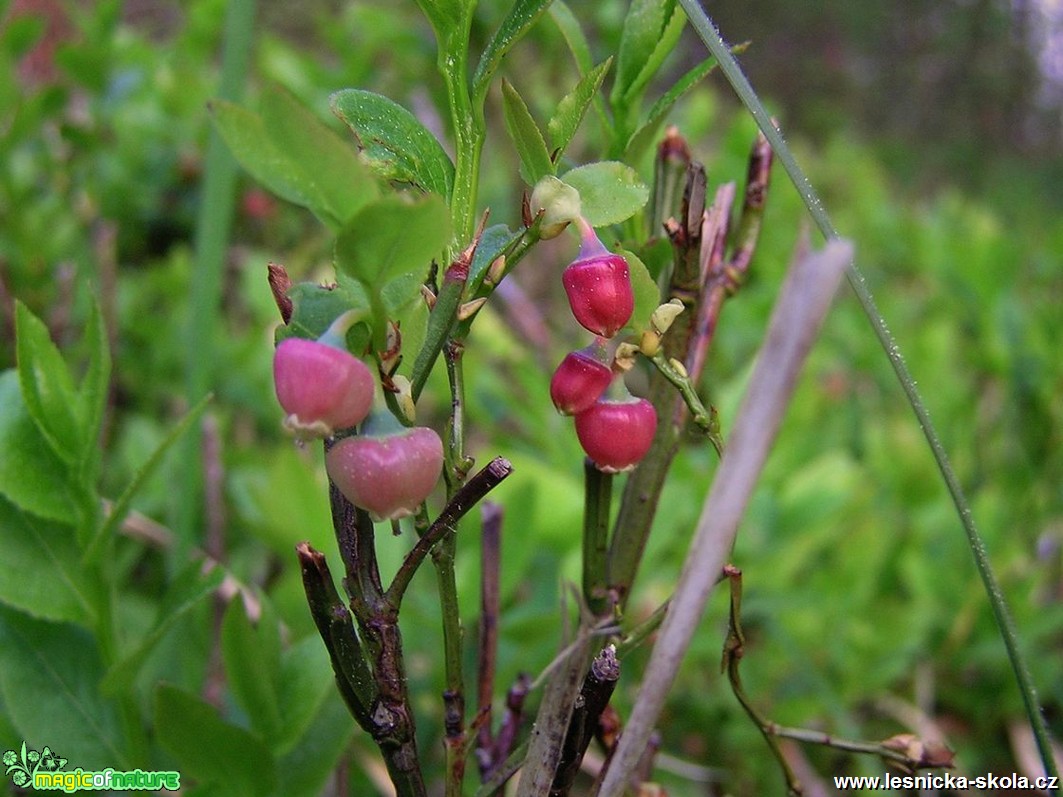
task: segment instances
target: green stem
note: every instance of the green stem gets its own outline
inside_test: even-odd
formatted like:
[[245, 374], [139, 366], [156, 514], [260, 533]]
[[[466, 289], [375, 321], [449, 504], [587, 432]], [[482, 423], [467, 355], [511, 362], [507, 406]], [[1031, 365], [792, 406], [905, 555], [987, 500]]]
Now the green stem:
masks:
[[[468, 286], [469, 299], [489, 298], [501, 282], [530, 250], [537, 243], [541, 240], [539, 233], [542, 219], [537, 219], [531, 226], [524, 229], [522, 233], [514, 238], [497, 257], [505, 257], [504, 267], [501, 273], [494, 282], [490, 282], [485, 278], [486, 274], [480, 276], [475, 284], [470, 282]], [[476, 314], [461, 321], [455, 326], [454, 337], [464, 340], [468, 335]]]
[[641, 622], [623, 636], [617, 644], [617, 658], [622, 659], [629, 653], [637, 649], [653, 634], [657, 631], [664, 619], [671, 601], [670, 598], [658, 606], [650, 616]]
[[691, 419], [709, 438], [716, 450], [718, 455], [723, 456], [723, 442], [720, 432], [718, 418], [714, 412], [706, 408], [700, 398], [688, 374], [679, 370], [671, 363], [667, 361], [664, 354], [659, 351], [650, 359], [661, 375], [674, 387], [678, 390], [691, 414]]
[[[209, 389], [217, 359], [213, 354], [221, 299], [222, 277], [232, 222], [237, 165], [216, 129], [211, 128], [204, 168], [204, 181], [194, 243], [195, 257], [190, 286], [189, 306], [191, 310], [186, 335], [185, 361], [187, 397], [190, 405], [200, 400]], [[228, 4], [225, 22], [221, 80], [218, 96], [228, 100], [239, 100], [246, 79], [253, 39], [256, 0], [235, 0]], [[175, 561], [180, 562], [196, 542], [194, 538], [201, 526], [202, 462], [200, 454], [201, 441], [199, 435], [191, 435], [182, 444], [180, 488], [175, 492], [177, 501], [174, 523], [178, 548]]]
[[609, 524], [613, 476], [598, 469], [590, 459], [586, 458], [584, 462], [585, 482], [585, 501], [583, 535], [583, 589], [584, 599], [595, 617], [599, 617], [608, 610], [607, 565]]
[[456, 492], [444, 510], [420, 538], [415, 546], [406, 556], [385, 595], [385, 600], [398, 611], [404, 593], [417, 569], [429, 553], [440, 542], [453, 534], [460, 519], [492, 489], [512, 473], [512, 464], [500, 457], [496, 457]]
[[529, 741], [524, 739], [496, 770], [489, 775], [475, 793], [475, 797], [491, 797], [504, 787], [507, 782], [523, 765], [527, 757]]
[[460, 797], [464, 763], [464, 713], [462, 655], [462, 632], [454, 566], [455, 550], [455, 535], [448, 535], [433, 550], [432, 557], [436, 570], [441, 614], [443, 622], [445, 683], [444, 693], [445, 717], [446, 793], [448, 797]]
[[[117, 586], [114, 569], [114, 536], [110, 535], [103, 545], [104, 555], [94, 568], [96, 573], [100, 591], [97, 607], [97, 623], [96, 628], [102, 660], [110, 667], [119, 660], [121, 649], [121, 626], [117, 611]], [[118, 698], [119, 713], [130, 762], [147, 761], [148, 745], [143, 719], [134, 695], [126, 689]]]
[[473, 111], [468, 79], [468, 29], [463, 32], [465, 46], [453, 47], [448, 43], [440, 42], [439, 68], [446, 88], [455, 138], [455, 174], [451, 200], [451, 207], [455, 239], [453, 245], [454, 251], [458, 251], [472, 239], [475, 222], [480, 163], [485, 134], [485, 125]]
[[460, 340], [452, 340], [447, 343], [444, 354], [451, 391], [452, 400], [449, 437], [448, 441], [449, 453], [448, 468], [445, 474], [448, 485], [448, 492], [451, 496], [464, 485], [469, 471], [473, 464], [473, 460], [466, 456], [464, 448], [465, 438], [465, 392], [463, 363], [464, 345]]
[[[964, 531], [1009, 658], [1046, 774], [1058, 778], [1058, 772], [1052, 750], [1048, 728], [1039, 704], [1034, 683], [1020, 645], [1018, 634], [969, 504], [898, 345], [876, 305], [865, 277], [854, 263], [850, 263], [846, 276], [906, 396], [926, 439], [953, 502]], [[722, 71], [768, 140], [821, 232], [828, 239], [837, 238], [838, 234], [821, 200], [712, 22], [695, 0], [679, 0], [696, 32], [719, 63]]]
[[[456, 550], [456, 535], [450, 534], [444, 536], [431, 552], [436, 572], [443, 629], [445, 684], [443, 695], [445, 706], [446, 797], [460, 797], [464, 772], [465, 746], [464, 688], [462, 642], [463, 636], [454, 565]], [[445, 347], [445, 358], [452, 399], [446, 477], [448, 494], [452, 500], [464, 484], [471, 462], [464, 454], [464, 382], [462, 362], [463, 346], [460, 342], [451, 340]]]
[[411, 397], [417, 401], [437, 359], [445, 344], [458, 311], [467, 278], [467, 271], [463, 279], [459, 273], [454, 279], [450, 277], [451, 269], [448, 269], [441, 288], [433, 306], [429, 317], [425, 339], [416, 357], [411, 373]]

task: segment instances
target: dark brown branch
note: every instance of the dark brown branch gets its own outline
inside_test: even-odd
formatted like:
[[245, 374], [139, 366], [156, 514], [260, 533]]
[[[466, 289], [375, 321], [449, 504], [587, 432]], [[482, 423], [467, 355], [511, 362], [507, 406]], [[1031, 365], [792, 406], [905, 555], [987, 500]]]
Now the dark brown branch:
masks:
[[458, 521], [489, 492], [512, 473], [512, 465], [502, 457], [497, 457], [466, 482], [455, 494], [442, 512], [406, 556], [386, 594], [385, 599], [397, 609], [413, 575], [435, 545], [447, 535], [455, 532]]
[[593, 660], [584, 681], [577, 699], [564, 744], [561, 757], [550, 792], [550, 797], [565, 797], [570, 791], [587, 748], [598, 727], [600, 719], [610, 699], [620, 675], [620, 664], [616, 657], [615, 648], [610, 644]]
[[352, 610], [360, 617], [369, 613], [367, 606], [379, 598], [383, 592], [376, 558], [373, 522], [366, 513], [352, 505], [330, 479], [329, 484], [330, 505], [334, 529], [341, 557], [345, 567], [344, 587], [352, 601]]
[[478, 667], [478, 717], [477, 752], [482, 776], [486, 772], [482, 751], [491, 751], [493, 741], [491, 714], [494, 688], [500, 606], [500, 550], [503, 513], [502, 507], [492, 502], [485, 502], [482, 507], [481, 572], [481, 604]]
[[312, 617], [329, 654], [340, 693], [352, 714], [362, 728], [371, 733], [373, 726], [373, 709], [377, 698], [375, 682], [354, 627], [351, 616], [338, 594], [324, 555], [305, 542], [296, 546], [305, 590]]

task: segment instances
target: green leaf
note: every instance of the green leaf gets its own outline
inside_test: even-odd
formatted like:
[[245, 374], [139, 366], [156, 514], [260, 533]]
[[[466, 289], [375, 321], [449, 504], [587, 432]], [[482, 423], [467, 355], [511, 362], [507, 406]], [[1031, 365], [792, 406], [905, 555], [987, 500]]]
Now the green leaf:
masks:
[[554, 168], [542, 134], [521, 97], [513, 86], [504, 79], [502, 85], [504, 122], [508, 133], [515, 146], [521, 162], [521, 173], [527, 185], [535, 185], [542, 176], [553, 174]]
[[403, 374], [409, 375], [417, 354], [423, 345], [427, 335], [427, 329], [430, 310], [427, 304], [421, 296], [419, 287], [414, 286], [414, 292], [409, 301], [402, 306], [395, 308], [391, 318], [400, 324]]
[[380, 192], [374, 179], [359, 158], [353, 145], [339, 136], [286, 90], [278, 86], [273, 86], [268, 89], [262, 105], [262, 119], [266, 130], [276, 148], [300, 168], [316, 203], [326, 210], [341, 226], [360, 208], [378, 197]]
[[592, 68], [592, 59], [590, 47], [587, 39], [578, 20], [563, 0], [554, 0], [549, 9], [549, 14], [565, 40], [572, 54], [581, 75], [587, 74]]
[[299, 165], [293, 161], [273, 143], [260, 116], [240, 106], [225, 100], [213, 100], [208, 107], [215, 126], [240, 165], [268, 189], [283, 199], [309, 209], [316, 214], [327, 212], [315, 203], [316, 190], [308, 182]]
[[224, 570], [218, 566], [203, 575], [201, 563], [195, 562], [190, 564], [173, 580], [161, 602], [155, 623], [139, 641], [136, 647], [110, 668], [102, 680], [100, 688], [104, 694], [114, 696], [132, 688], [134, 680], [150, 654], [179, 620], [217, 590], [225, 576]]
[[72, 527], [27, 514], [4, 499], [0, 497], [0, 548], [4, 553], [4, 565], [0, 569], [0, 601], [41, 619], [74, 622], [89, 626], [96, 621], [95, 601], [89, 581], [80, 565], [79, 552]]
[[106, 547], [103, 543], [112, 536], [126, 515], [133, 499], [161, 463], [165, 454], [200, 416], [214, 396], [209, 393], [187, 412], [184, 417], [174, 425], [144, 463], [139, 468], [133, 478], [113, 505], [105, 522], [100, 525], [93, 538], [86, 547], [81, 561], [87, 563], [92, 562]]
[[602, 82], [612, 62], [611, 57], [583, 76], [574, 89], [561, 100], [553, 116], [548, 123], [547, 129], [552, 148], [551, 160], [556, 164], [578, 129], [589, 107], [597, 95]]
[[[339, 229], [347, 219], [345, 215], [353, 201], [335, 206], [335, 197], [331, 196], [332, 188], [326, 189], [315, 180], [315, 173], [306, 171], [310, 167], [290, 156], [277, 141], [288, 138], [284, 130], [278, 130], [276, 139], [260, 116], [235, 104], [222, 100], [215, 100], [209, 105], [215, 125], [238, 161], [252, 176], [277, 195], [293, 203], [307, 208], [331, 229]], [[351, 148], [349, 154], [350, 160], [348, 172], [358, 184], [357, 193], [367, 200], [379, 194], [376, 185], [357, 172], [362, 168]], [[314, 124], [343, 146], [342, 141], [314, 117]], [[317, 133], [310, 132], [311, 141]]]
[[288, 325], [279, 327], [276, 336], [278, 342], [288, 337], [300, 337], [315, 339], [321, 336], [336, 318], [350, 310], [363, 310], [368, 314], [369, 300], [363, 285], [343, 274], [337, 274], [337, 284], [331, 288], [306, 282], [297, 283], [287, 293], [293, 304], [293, 313]]
[[417, 4], [432, 26], [440, 49], [441, 63], [444, 56], [455, 48], [463, 45], [467, 49], [467, 31], [477, 0], [417, 0]]
[[30, 416], [22, 397], [18, 374], [14, 369], [0, 373], [0, 451], [5, 452], [0, 458], [0, 494], [26, 511], [45, 518], [71, 524], [78, 523], [79, 510], [69, 483], [70, 475], [68, 467], [45, 441], [38, 427]]
[[469, 273], [467, 295], [473, 295], [478, 290], [489, 267], [504, 251], [523, 235], [523, 230], [516, 232], [511, 231], [505, 224], [498, 224], [487, 228], [484, 232], [474, 254]]
[[280, 665], [280, 683], [284, 685], [280, 691], [281, 715], [284, 719], [280, 736], [274, 749], [281, 754], [287, 753], [298, 744], [306, 744], [304, 736], [313, 724], [320, 723], [320, 713], [328, 713], [327, 701], [329, 697], [341, 710], [347, 721], [340, 726], [353, 728], [353, 721], [339, 699], [335, 686], [334, 676], [328, 654], [317, 633], [307, 636], [282, 653]]
[[[356, 729], [353, 720], [334, 689], [330, 666], [325, 661], [328, 672], [321, 676], [322, 682], [329, 687], [317, 713], [311, 717], [312, 723], [301, 735], [298, 744], [280, 759], [277, 794], [286, 797], [318, 797], [348, 747]], [[318, 638], [311, 639], [323, 652], [323, 646]]]
[[[86, 432], [79, 458], [82, 463], [98, 462], [99, 449], [97, 445], [108, 398], [111, 367], [111, 357], [104, 319], [97, 302], [93, 301], [85, 335], [89, 356], [86, 372], [79, 387], [79, 411], [82, 427]], [[88, 482], [95, 483], [95, 467], [87, 475]]]
[[268, 607], [268, 601], [259, 596], [263, 613], [254, 623], [248, 618], [244, 602], [238, 599], [230, 601], [223, 618], [221, 632], [221, 646], [227, 681], [238, 704], [246, 713], [256, 734], [271, 746], [280, 734], [283, 722], [278, 695], [280, 688], [280, 634], [276, 616]]
[[654, 103], [641, 126], [631, 137], [627, 144], [623, 159], [627, 162], [637, 162], [648, 146], [652, 144], [661, 123], [674, 104], [695, 86], [718, 65], [715, 58], [709, 58], [694, 67], [680, 78]]
[[634, 308], [629, 326], [633, 328], [636, 333], [644, 329], [648, 326], [651, 315], [661, 303], [661, 296], [659, 287], [647, 268], [638, 256], [627, 250], [619, 250], [628, 263], [634, 300]]
[[83, 448], [83, 440], [89, 436], [82, 427], [78, 412], [79, 402], [71, 374], [58, 349], [52, 341], [47, 328], [22, 302], [16, 300], [16, 348], [19, 379], [25, 406], [49, 446], [61, 459], [70, 464], [77, 463]]
[[112, 704], [101, 697], [96, 687], [102, 668], [96, 644], [89, 633], [73, 625], [43, 622], [0, 605], [0, 693], [11, 720], [24, 738], [41, 740], [84, 769], [129, 768]]
[[676, 12], [675, 0], [633, 0], [625, 18], [617, 58], [617, 67], [611, 97], [614, 107], [640, 83], [645, 83], [644, 74], [655, 58], [655, 54], [662, 43], [668, 25]]
[[[686, 22], [685, 13], [672, 2], [664, 2], [666, 18], [667, 22], [654, 41], [654, 45], [643, 63], [633, 82], [628, 85], [623, 94], [625, 103], [633, 105], [662, 66], [665, 59], [674, 49], [680, 38]], [[671, 11], [666, 10], [670, 5]]]
[[488, 44], [481, 57], [473, 78], [473, 98], [478, 106], [482, 107], [490, 82], [507, 53], [530, 29], [550, 5], [551, 0], [516, 0], [505, 19]]
[[424, 281], [424, 275], [410, 272], [401, 275], [389, 281], [383, 288], [380, 296], [382, 305], [387, 314], [388, 318], [393, 320], [412, 303], [415, 297], [421, 304], [425, 304], [420, 288]]
[[362, 209], [341, 231], [336, 241], [335, 258], [337, 270], [356, 278], [369, 288], [371, 294], [378, 294], [389, 281], [405, 273], [426, 274], [431, 260], [440, 256], [450, 239], [449, 208], [439, 196], [429, 194], [412, 201], [400, 195], [387, 196]]
[[579, 191], [582, 205], [582, 214], [592, 226], [604, 226], [621, 222], [638, 212], [648, 202], [649, 188], [642, 183], [634, 169], [622, 163], [610, 161], [587, 164], [570, 171], [561, 177], [562, 181]]
[[276, 776], [274, 761], [267, 747], [250, 732], [224, 721], [213, 707], [195, 695], [168, 684], [161, 684], [155, 689], [154, 724], [159, 742], [175, 756], [178, 770], [206, 784], [221, 783], [228, 785], [232, 794], [251, 797], [269, 794], [275, 786]]
[[332, 110], [354, 133], [362, 150], [362, 157], [380, 178], [391, 181], [409, 183], [449, 200], [454, 178], [454, 166], [438, 140], [416, 117], [405, 108], [384, 96], [363, 90], [348, 89], [334, 93], [330, 100]]

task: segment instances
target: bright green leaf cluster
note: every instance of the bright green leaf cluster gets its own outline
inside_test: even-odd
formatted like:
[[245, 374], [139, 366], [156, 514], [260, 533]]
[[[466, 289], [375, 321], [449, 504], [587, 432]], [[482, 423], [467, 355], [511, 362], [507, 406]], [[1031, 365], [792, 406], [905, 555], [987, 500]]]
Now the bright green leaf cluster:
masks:
[[[282, 196], [307, 207], [336, 234], [334, 258], [338, 284], [329, 290], [300, 284], [290, 290], [294, 311], [290, 323], [277, 333], [279, 338], [291, 336], [317, 337], [343, 312], [359, 310], [365, 317], [348, 332], [348, 342], [356, 353], [384, 346], [388, 321], [398, 322], [404, 336], [404, 349], [409, 352], [423, 340], [427, 314], [418, 297], [431, 262], [440, 262], [451, 240], [451, 218], [447, 203], [453, 187], [454, 167], [439, 143], [413, 115], [389, 99], [370, 92], [351, 89], [335, 93], [330, 102], [335, 113], [355, 134], [362, 151], [341, 139], [282, 89], [275, 88], [267, 95], [261, 116], [234, 105], [218, 104], [214, 120], [239, 160], [259, 181]], [[416, 197], [394, 192], [382, 193], [377, 180], [411, 186], [425, 193]]]
[[267, 92], [260, 115], [227, 101], [213, 101], [211, 109], [215, 125], [241, 165], [258, 180], [280, 197], [307, 208], [330, 229], [339, 230], [361, 207], [379, 197], [379, 188], [353, 148], [283, 89], [275, 87]]

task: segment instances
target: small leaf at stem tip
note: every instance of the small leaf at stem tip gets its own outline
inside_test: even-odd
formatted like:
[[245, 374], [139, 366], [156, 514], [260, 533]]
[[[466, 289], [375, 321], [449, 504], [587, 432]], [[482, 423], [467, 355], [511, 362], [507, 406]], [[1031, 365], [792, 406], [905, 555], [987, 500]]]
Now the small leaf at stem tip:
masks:
[[554, 173], [554, 166], [542, 134], [523, 99], [512, 84], [503, 78], [502, 87], [504, 120], [506, 129], [518, 154], [521, 165], [521, 175], [528, 184], [535, 185], [542, 177]]
[[16, 361], [23, 403], [33, 421], [53, 452], [66, 463], [74, 464], [82, 447], [82, 441], [97, 430], [86, 429], [78, 416], [77, 395], [71, 373], [58, 348], [52, 340], [48, 327], [20, 301], [16, 301]]
[[480, 297], [466, 302], [459, 306], [457, 315], [458, 321], [466, 321], [477, 313], [487, 301], [487, 297]]
[[651, 315], [650, 322], [654, 330], [661, 335], [665, 334], [671, 326], [674, 321], [685, 309], [682, 301], [674, 298], [668, 302], [659, 306]]
[[685, 366], [681, 361], [675, 358], [670, 358], [668, 362], [670, 366], [674, 369], [679, 376], [685, 379], [689, 378], [689, 375]]
[[490, 286], [496, 286], [500, 283], [505, 272], [506, 264], [506, 259], [505, 255], [501, 255], [492, 262], [487, 271], [484, 280]]

